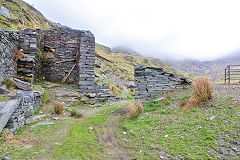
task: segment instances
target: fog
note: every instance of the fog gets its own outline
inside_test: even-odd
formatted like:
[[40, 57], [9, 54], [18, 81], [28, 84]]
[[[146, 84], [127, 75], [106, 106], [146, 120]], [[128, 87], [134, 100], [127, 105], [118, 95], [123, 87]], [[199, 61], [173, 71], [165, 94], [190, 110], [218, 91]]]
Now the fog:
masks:
[[208, 60], [226, 55], [240, 48], [240, 23], [239, 19], [240, 11], [239, 7], [240, 5], [240, 0], [100, 0], [25, 0], [27, 2], [34, 5], [34, 7], [38, 9], [50, 20], [78, 29], [90, 30], [96, 36], [96, 42], [110, 47], [121, 46], [130, 47], [143, 55], [161, 58], [172, 58], [176, 59], [189, 58], [193, 58], [201, 60]]

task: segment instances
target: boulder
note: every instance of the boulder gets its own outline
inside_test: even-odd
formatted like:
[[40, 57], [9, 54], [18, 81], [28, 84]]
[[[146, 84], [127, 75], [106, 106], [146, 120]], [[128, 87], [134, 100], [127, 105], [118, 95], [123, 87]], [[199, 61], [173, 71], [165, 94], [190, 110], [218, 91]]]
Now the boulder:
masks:
[[11, 18], [9, 10], [1, 6], [0, 7], [0, 14], [6, 18], [8, 19], [12, 19]]
[[92, 98], [96, 97], [96, 93], [87, 93], [86, 96], [90, 98]]
[[6, 94], [10, 92], [7, 90], [5, 85], [4, 85], [0, 87], [0, 94]]
[[83, 102], [90, 100], [89, 99], [89, 98], [85, 96], [84, 96], [80, 99], [82, 103]]
[[22, 81], [16, 78], [11, 78], [10, 80], [14, 83], [16, 87], [22, 90], [27, 91], [32, 91], [32, 88], [31, 88], [29, 83]]

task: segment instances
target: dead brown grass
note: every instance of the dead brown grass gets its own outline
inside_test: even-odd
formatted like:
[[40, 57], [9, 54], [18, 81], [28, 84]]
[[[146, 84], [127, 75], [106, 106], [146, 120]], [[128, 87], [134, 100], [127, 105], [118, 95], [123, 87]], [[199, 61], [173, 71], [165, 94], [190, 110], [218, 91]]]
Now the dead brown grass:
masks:
[[184, 110], [190, 109], [191, 108], [202, 107], [206, 102], [212, 98], [212, 91], [213, 93], [212, 85], [210, 81], [207, 77], [199, 77], [192, 85], [193, 96], [189, 98], [186, 102], [182, 102], [186, 104], [181, 104], [184, 105]]
[[109, 85], [108, 86], [109, 91], [112, 91], [112, 87], [113, 86]]
[[54, 112], [58, 115], [62, 115], [64, 110], [65, 104], [63, 103], [59, 103], [55, 105], [54, 108]]
[[78, 118], [82, 118], [83, 116], [83, 114], [78, 110], [74, 109], [73, 108], [70, 112], [71, 117]]
[[7, 136], [5, 139], [7, 143], [17, 145], [27, 144], [31, 143], [31, 140], [25, 137], [26, 136], [19, 135], [15, 136], [14, 135], [10, 136]]
[[18, 23], [17, 28], [18, 30], [22, 30], [23, 26], [21, 23]]
[[130, 118], [128, 119], [132, 119], [136, 118], [143, 113], [144, 109], [144, 108], [141, 102], [139, 102], [131, 104], [128, 108], [128, 111], [127, 116]]
[[42, 55], [47, 59], [50, 59], [55, 57], [53, 52], [47, 52]]
[[132, 88], [129, 89], [134, 93], [135, 93], [135, 88], [132, 87]]
[[116, 86], [112, 86], [112, 91], [114, 95], [114, 96], [118, 96], [119, 92], [117, 87]]

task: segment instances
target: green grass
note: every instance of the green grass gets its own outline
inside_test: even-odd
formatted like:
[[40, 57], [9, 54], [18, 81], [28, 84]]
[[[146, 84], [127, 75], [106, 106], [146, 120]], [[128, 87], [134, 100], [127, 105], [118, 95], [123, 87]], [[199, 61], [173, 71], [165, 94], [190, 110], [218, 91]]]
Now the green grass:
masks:
[[[184, 112], [181, 110], [174, 110], [166, 105], [162, 102], [158, 102], [156, 103], [152, 102], [145, 107], [145, 111], [149, 114], [145, 114], [134, 120], [128, 120], [127, 118], [123, 118], [119, 124], [120, 128], [128, 133], [126, 136], [120, 138], [124, 145], [129, 147], [136, 151], [135, 153], [138, 159], [158, 159], [162, 156], [168, 159], [166, 156], [167, 155], [180, 159], [184, 157], [186, 159], [211, 159], [224, 158], [217, 156], [223, 153], [227, 155], [229, 159], [234, 159], [237, 157], [231, 157], [232, 146], [238, 147], [233, 144], [239, 144], [240, 130], [239, 131], [240, 121], [239, 117], [240, 109], [240, 105], [234, 106], [232, 104], [232, 97], [221, 98], [216, 102], [205, 109], [192, 109]], [[216, 117], [212, 120], [209, 119], [214, 116]], [[179, 100], [184, 99], [181, 96]], [[188, 97], [187, 94], [184, 98]]]
[[[36, 123], [30, 125], [26, 125], [20, 129], [16, 137], [21, 138], [21, 136], [25, 136], [25, 138], [30, 139], [32, 142], [28, 144], [22, 143], [24, 144], [16, 145], [10, 144], [5, 142], [5, 143], [0, 144], [0, 158], [7, 156], [13, 159], [58, 159], [105, 159], [109, 156], [106, 151], [106, 147], [104, 143], [101, 143], [99, 137], [104, 129], [105, 123], [107, 118], [115, 111], [120, 109], [119, 104], [110, 106], [104, 105], [102, 111], [98, 112], [92, 116], [84, 119], [78, 119], [74, 118], [61, 121], [55, 121], [56, 125], [46, 126], [39, 126], [33, 127]], [[93, 130], [88, 130], [88, 127], [93, 127]]]
[[35, 112], [34, 111], [34, 115], [38, 115], [42, 108], [43, 107], [48, 103], [52, 102], [51, 96], [52, 92], [48, 89], [47, 88], [43, 88], [39, 86], [34, 85], [33, 88], [35, 90], [37, 90], [43, 93], [42, 102]]
[[126, 99], [129, 100], [134, 100], [135, 98], [134, 93], [131, 91], [130, 91], [126, 93]]
[[[0, 28], [4, 28], [13, 30], [17, 30], [17, 27], [18, 23], [22, 23], [22, 18], [24, 21], [25, 28], [36, 28], [38, 27], [44, 29], [48, 29], [51, 27], [48, 25], [53, 23], [51, 22], [44, 17], [40, 12], [34, 9], [29, 5], [22, 1], [18, 0], [13, 0], [9, 1], [3, 0], [0, 2], [0, 6], [2, 6], [6, 8], [10, 11], [10, 14], [12, 19], [10, 20], [2, 16], [0, 16]], [[5, 5], [2, 4], [5, 3]]]
[[0, 96], [0, 102], [2, 101], [6, 101], [10, 98], [8, 97], [6, 97]]

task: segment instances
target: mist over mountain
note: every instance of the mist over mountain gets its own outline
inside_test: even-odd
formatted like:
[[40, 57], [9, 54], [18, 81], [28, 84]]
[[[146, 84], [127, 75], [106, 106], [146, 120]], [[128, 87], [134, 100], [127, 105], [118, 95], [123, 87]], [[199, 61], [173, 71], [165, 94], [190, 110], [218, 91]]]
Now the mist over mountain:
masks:
[[117, 47], [113, 47], [112, 50], [114, 52], [119, 52], [131, 55], [135, 55], [140, 56], [142, 55], [138, 52], [128, 47], [124, 46], [115, 46]]
[[203, 61], [191, 59], [177, 60], [167, 60], [167, 63], [171, 66], [175, 68], [177, 70], [181, 72], [187, 73], [193, 76], [208, 76], [212, 81], [217, 82], [223, 82], [224, 78], [224, 69], [229, 65], [240, 65], [240, 50], [236, 50], [236, 51], [230, 54], [213, 60]]

